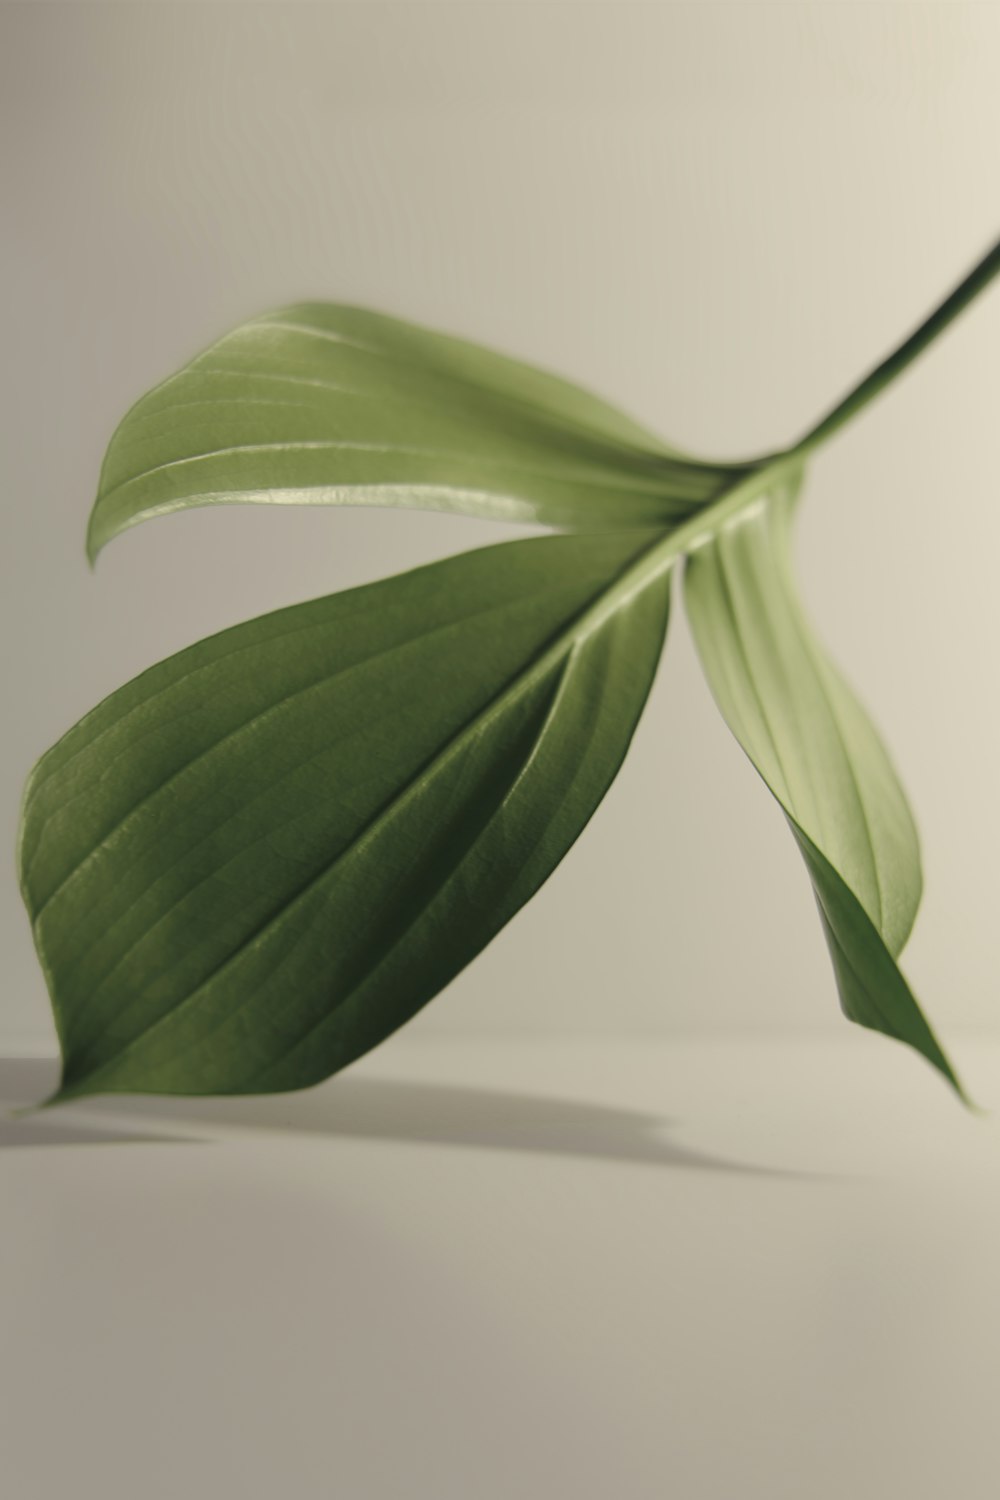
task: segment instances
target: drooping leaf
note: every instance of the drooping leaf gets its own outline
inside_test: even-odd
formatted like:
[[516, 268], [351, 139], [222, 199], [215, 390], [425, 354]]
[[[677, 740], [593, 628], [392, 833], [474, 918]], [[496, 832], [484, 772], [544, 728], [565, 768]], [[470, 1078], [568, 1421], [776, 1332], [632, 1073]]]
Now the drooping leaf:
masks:
[[22, 885], [52, 996], [64, 1057], [63, 1098], [94, 1092], [265, 1092], [306, 1086], [343, 1067], [399, 1027], [478, 953], [545, 880], [587, 822], [620, 766], [649, 689], [666, 627], [670, 574], [648, 534], [556, 536], [475, 551], [404, 575], [280, 611], [216, 635], [154, 667], [104, 701], [40, 760], [27, 789], [20, 844]]
[[125, 417], [108, 447], [87, 544], [92, 558], [109, 539], [140, 520], [191, 506], [240, 502], [382, 505], [453, 510], [480, 516], [578, 529], [608, 530], [676, 525], [720, 492], [741, 469], [696, 461], [675, 453], [611, 406], [568, 382], [483, 348], [364, 309], [323, 303], [296, 305], [240, 326], [138, 402]]
[[911, 1044], [959, 1088], [952, 1070], [895, 962], [911, 930], [922, 890], [917, 835], [903, 791], [871, 721], [819, 645], [803, 613], [792, 577], [790, 533], [800, 474], [776, 481], [773, 489], [691, 553], [685, 570], [685, 599], [698, 652], [716, 700], [732, 731], [785, 811], [808, 867], [835, 969], [842, 1006], [850, 1019]]

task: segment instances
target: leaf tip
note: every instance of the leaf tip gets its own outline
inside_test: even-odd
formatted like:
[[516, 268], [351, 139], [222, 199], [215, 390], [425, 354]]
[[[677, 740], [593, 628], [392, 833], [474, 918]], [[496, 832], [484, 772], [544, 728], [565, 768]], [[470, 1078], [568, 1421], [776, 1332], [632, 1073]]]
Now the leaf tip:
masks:
[[975, 1101], [968, 1093], [960, 1079], [953, 1073], [949, 1080], [959, 1100], [971, 1115], [980, 1120], [986, 1120], [990, 1118], [993, 1112]]
[[91, 572], [95, 572], [97, 560], [103, 546], [103, 540], [99, 537], [92, 517], [87, 529], [85, 544], [85, 553], [88, 566]]
[[933, 1050], [920, 1049], [928, 1062], [940, 1073], [964, 1107], [972, 1114], [985, 1119], [989, 1113], [970, 1096], [951, 1062], [931, 1032], [931, 1039], [933, 1043]]

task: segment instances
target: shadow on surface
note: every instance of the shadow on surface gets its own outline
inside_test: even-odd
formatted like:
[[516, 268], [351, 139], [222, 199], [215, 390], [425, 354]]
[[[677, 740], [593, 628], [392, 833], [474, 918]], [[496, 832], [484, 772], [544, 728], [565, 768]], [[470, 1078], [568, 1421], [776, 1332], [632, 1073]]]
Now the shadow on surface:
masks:
[[[800, 1178], [804, 1174], [722, 1158], [682, 1146], [667, 1138], [672, 1122], [661, 1117], [617, 1107], [488, 1089], [344, 1075], [314, 1088], [286, 1094], [224, 1098], [139, 1096], [110, 1096], [17, 1119], [0, 1120], [0, 1145], [68, 1144], [107, 1141], [173, 1141], [183, 1143], [209, 1139], [212, 1124], [225, 1133], [240, 1129], [532, 1153], [779, 1178]], [[0, 1061], [0, 1098], [9, 1109], [46, 1097], [56, 1083], [57, 1069], [48, 1060]]]
[[87, 1145], [111, 1142], [126, 1143], [197, 1143], [200, 1138], [190, 1133], [181, 1134], [142, 1128], [142, 1108], [128, 1111], [130, 1118], [116, 1118], [117, 1109], [106, 1114], [98, 1107], [70, 1107], [18, 1117], [16, 1112], [26, 1109], [52, 1092], [58, 1080], [58, 1063], [45, 1059], [0, 1059], [0, 1148], [57, 1145]]

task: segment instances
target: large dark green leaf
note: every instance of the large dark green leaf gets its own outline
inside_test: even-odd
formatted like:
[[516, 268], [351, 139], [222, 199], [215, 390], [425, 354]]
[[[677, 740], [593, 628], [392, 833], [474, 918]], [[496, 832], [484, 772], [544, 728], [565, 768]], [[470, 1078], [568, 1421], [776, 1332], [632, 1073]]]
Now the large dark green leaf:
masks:
[[106, 456], [87, 541], [92, 557], [112, 537], [140, 520], [190, 506], [234, 502], [372, 504], [453, 510], [518, 522], [535, 521], [566, 528], [607, 530], [677, 524], [719, 493], [739, 470], [681, 457], [615, 409], [571, 384], [485, 349], [366, 310], [325, 303], [294, 306], [240, 326], [134, 406], [115, 433]]
[[668, 612], [669, 561], [648, 533], [613, 536], [554, 536], [477, 551], [388, 580], [271, 614], [210, 638], [146, 672], [101, 704], [42, 758], [27, 788], [20, 849], [22, 883], [52, 996], [64, 1057], [63, 1098], [97, 1091], [264, 1092], [313, 1084], [368, 1050], [411, 1016], [474, 957], [542, 883], [581, 831], [616, 773], [641, 712], [660, 652]]
[[797, 476], [781, 482], [692, 553], [686, 568], [685, 598], [697, 647], [714, 695], [731, 729], [785, 811], [809, 869], [834, 964], [843, 1010], [853, 1020], [911, 1044], [958, 1086], [954, 1074], [895, 962], [911, 930], [921, 893], [919, 849], [914, 825], [901, 787], [873, 725], [818, 644], [801, 610], [791, 572], [790, 528], [798, 486]]

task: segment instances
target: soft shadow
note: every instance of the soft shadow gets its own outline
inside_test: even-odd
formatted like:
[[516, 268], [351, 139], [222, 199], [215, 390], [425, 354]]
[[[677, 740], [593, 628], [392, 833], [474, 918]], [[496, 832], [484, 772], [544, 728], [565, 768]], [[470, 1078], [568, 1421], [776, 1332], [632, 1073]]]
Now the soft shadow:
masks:
[[188, 1135], [141, 1133], [123, 1124], [118, 1128], [106, 1129], [95, 1121], [85, 1120], [78, 1117], [64, 1119], [54, 1116], [45, 1118], [20, 1120], [0, 1117], [0, 1148], [66, 1145], [89, 1145], [114, 1142], [118, 1143], [197, 1144], [197, 1138]]
[[198, 1138], [189, 1134], [166, 1133], [136, 1128], [135, 1114], [142, 1111], [131, 1111], [132, 1120], [103, 1119], [100, 1111], [79, 1107], [32, 1114], [18, 1118], [16, 1112], [25, 1109], [52, 1092], [58, 1080], [58, 1064], [46, 1059], [0, 1059], [0, 1148], [55, 1145], [85, 1145], [109, 1142], [126, 1143], [196, 1143]]
[[[192, 1127], [205, 1139], [213, 1123], [227, 1132], [235, 1128], [551, 1155], [786, 1179], [811, 1175], [727, 1159], [689, 1148], [669, 1139], [672, 1122], [662, 1117], [617, 1107], [488, 1089], [342, 1075], [316, 1087], [295, 1093], [231, 1098], [112, 1096], [0, 1124], [0, 1145], [132, 1140], [193, 1141]], [[55, 1084], [52, 1064], [34, 1060], [0, 1063], [0, 1098], [12, 1104], [43, 1097]], [[135, 1133], [140, 1120], [155, 1127], [148, 1135]], [[183, 1133], [165, 1134], [173, 1122]]]

